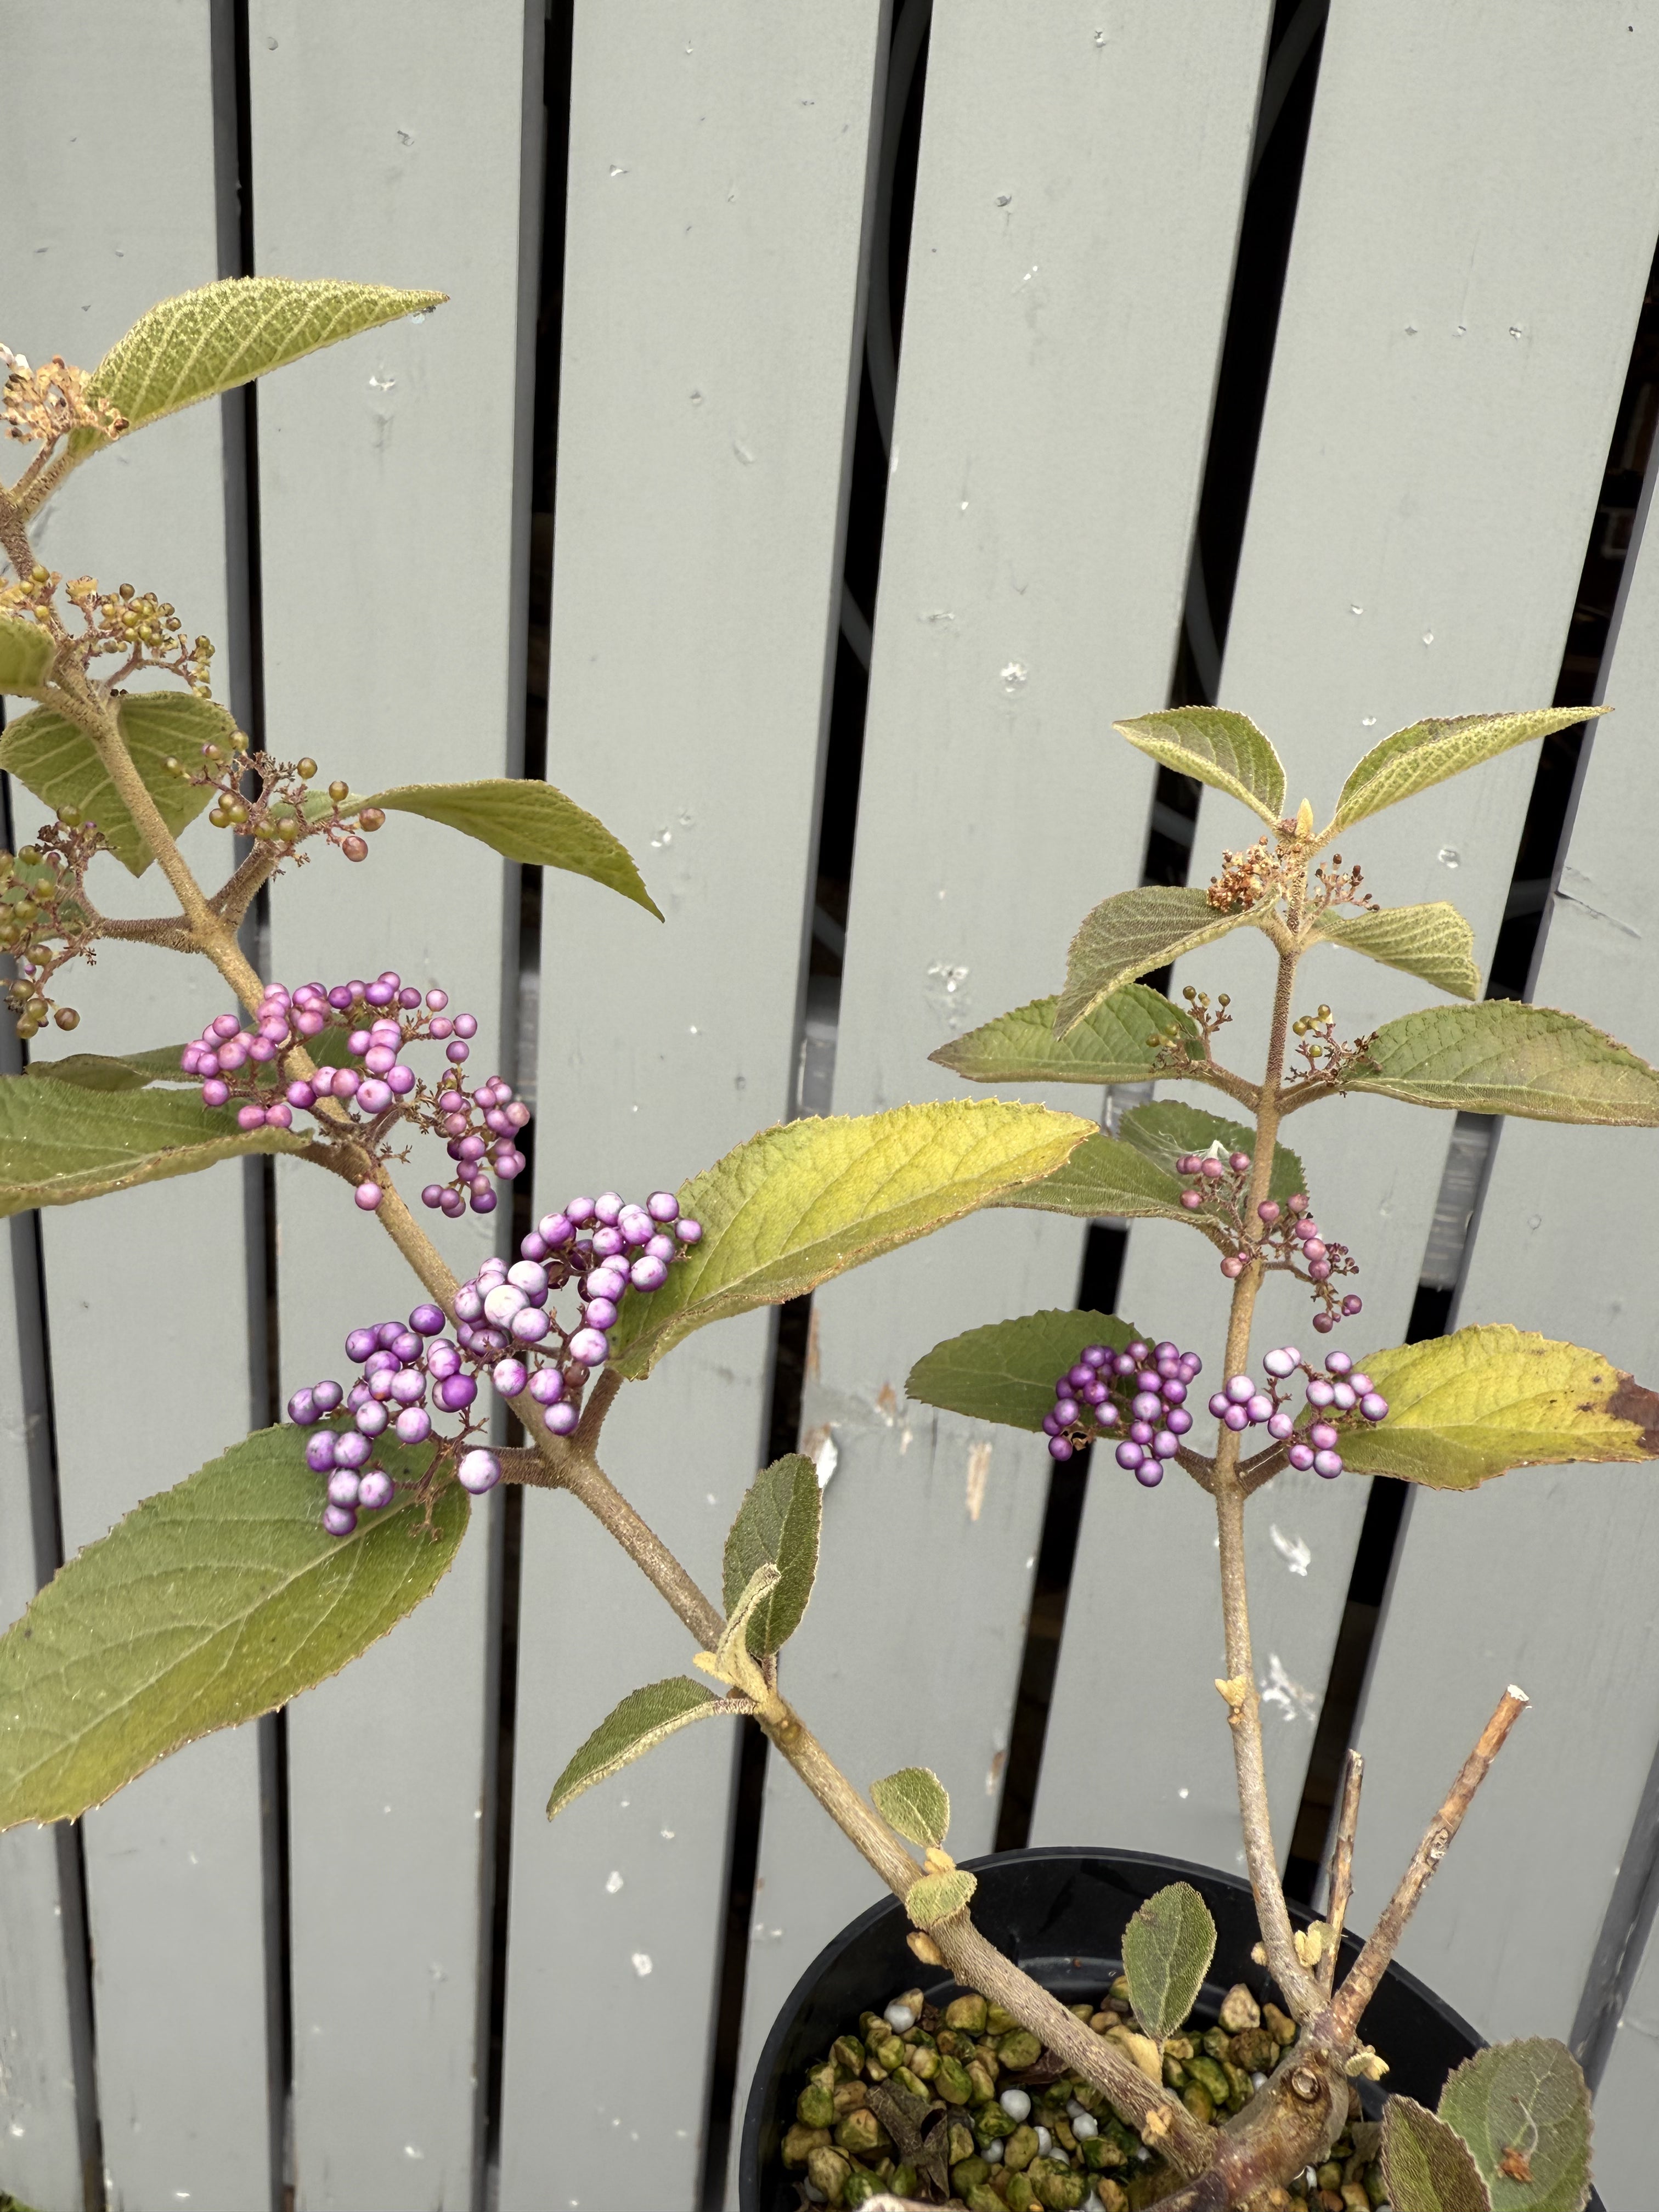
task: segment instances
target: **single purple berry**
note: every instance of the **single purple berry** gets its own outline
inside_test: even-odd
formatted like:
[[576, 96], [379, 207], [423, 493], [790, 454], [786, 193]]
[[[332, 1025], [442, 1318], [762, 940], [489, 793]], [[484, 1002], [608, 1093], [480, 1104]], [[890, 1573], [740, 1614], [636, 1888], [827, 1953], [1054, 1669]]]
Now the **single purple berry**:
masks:
[[477, 1035], [477, 1018], [469, 1013], [462, 1013], [454, 1017], [454, 1028], [457, 1036], [469, 1040]]
[[1208, 1408], [1211, 1413], [1219, 1419], [1224, 1415], [1232, 1401], [1224, 1391], [1212, 1393], [1208, 1402]]
[[1353, 1364], [1351, 1355], [1343, 1351], [1335, 1351], [1328, 1356], [1326, 1364], [1328, 1373], [1339, 1376], [1346, 1376], [1352, 1370]]
[[1048, 1447], [1050, 1457], [1058, 1462], [1068, 1462], [1073, 1455], [1073, 1446], [1066, 1437], [1061, 1435], [1054, 1435], [1050, 1437]]
[[237, 1117], [238, 1127], [246, 1132], [264, 1126], [264, 1109], [258, 1105], [246, 1104], [238, 1109]]
[[367, 1180], [358, 1185], [354, 1194], [356, 1204], [359, 1209], [366, 1212], [376, 1210], [381, 1202], [383, 1194], [381, 1188], [376, 1182]]
[[563, 1376], [557, 1369], [544, 1368], [537, 1371], [530, 1379], [529, 1387], [532, 1395], [539, 1404], [550, 1405], [560, 1400], [565, 1392]]
[[459, 1066], [465, 1062], [470, 1055], [470, 1048], [466, 1043], [453, 1037], [446, 1047], [446, 1057], [452, 1064]]
[[559, 1249], [570, 1242], [574, 1233], [574, 1225], [565, 1213], [555, 1213], [543, 1217], [538, 1225], [538, 1232], [549, 1249]]
[[1250, 1425], [1250, 1417], [1245, 1406], [1235, 1403], [1230, 1404], [1223, 1418], [1225, 1426], [1236, 1432], [1241, 1432]]
[[1306, 1392], [1307, 1402], [1311, 1406], [1322, 1408], [1328, 1407], [1334, 1401], [1334, 1386], [1322, 1376], [1315, 1376], [1308, 1383]]
[[361, 1468], [371, 1456], [374, 1447], [372, 1439], [354, 1429], [337, 1437], [334, 1458], [335, 1467]]
[[1279, 1220], [1282, 1210], [1278, 1201], [1269, 1199], [1259, 1203], [1256, 1209], [1258, 1217], [1263, 1223], [1270, 1227]]
[[1325, 1479], [1332, 1479], [1342, 1473], [1343, 1462], [1339, 1453], [1333, 1449], [1322, 1449], [1316, 1453], [1313, 1462], [1315, 1471]]
[[1287, 1457], [1290, 1465], [1300, 1471], [1305, 1471], [1314, 1464], [1315, 1454], [1313, 1449], [1304, 1443], [1297, 1442], [1288, 1446]]
[[1101, 1370], [1108, 1365], [1111, 1356], [1107, 1348], [1100, 1346], [1091, 1346], [1085, 1347], [1080, 1355], [1079, 1364], [1097, 1371]]
[[1264, 1370], [1274, 1378], [1284, 1379], [1293, 1371], [1296, 1364], [1287, 1347], [1268, 1351], [1262, 1361]]
[[302, 1080], [296, 1080], [287, 1086], [285, 1096], [291, 1105], [303, 1109], [310, 1108], [314, 1103], [316, 1094], [312, 1085]]
[[1249, 1376], [1241, 1374], [1230, 1377], [1225, 1383], [1225, 1395], [1230, 1401], [1241, 1404], [1247, 1402], [1255, 1394], [1255, 1384]]
[[1183, 1209], [1191, 1212], [1199, 1210], [1203, 1205], [1203, 1194], [1197, 1189], [1189, 1189], [1181, 1192], [1179, 1203]]
[[1163, 1464], [1155, 1455], [1145, 1455], [1134, 1471], [1138, 1482], [1143, 1486], [1150, 1489], [1158, 1486], [1163, 1479]]
[[1113, 1429], [1118, 1425], [1121, 1417], [1118, 1407], [1109, 1400], [1097, 1406], [1094, 1412], [1094, 1418], [1097, 1425], [1103, 1429]]
[[387, 1346], [404, 1365], [410, 1365], [417, 1360], [423, 1349], [422, 1337], [410, 1328], [398, 1331]]
[[598, 1329], [607, 1329], [614, 1324], [617, 1316], [617, 1308], [612, 1300], [605, 1297], [599, 1297], [588, 1301], [584, 1310], [583, 1319], [586, 1325]]
[[1200, 1162], [1198, 1171], [1204, 1179], [1214, 1182], [1224, 1178], [1227, 1169], [1218, 1158], [1206, 1158]]
[[1276, 1440], [1284, 1441], [1294, 1433], [1295, 1425], [1294, 1418], [1289, 1412], [1281, 1409], [1270, 1414], [1267, 1424], [1269, 1432]]
[[453, 1309], [458, 1320], [471, 1322], [481, 1320], [483, 1313], [483, 1295], [475, 1281], [462, 1284], [454, 1294]]
[[297, 1425], [307, 1426], [313, 1425], [319, 1417], [313, 1389], [302, 1388], [295, 1392], [288, 1402], [287, 1409], [289, 1419]]
[[1079, 1389], [1092, 1378], [1094, 1370], [1080, 1359], [1067, 1372], [1067, 1380], [1073, 1389]]
[[404, 1332], [403, 1324], [394, 1320], [388, 1320], [376, 1325], [375, 1334], [378, 1347], [388, 1351], [395, 1351], [399, 1338]]
[[617, 1225], [625, 1204], [620, 1194], [614, 1191], [605, 1191], [595, 1200], [595, 1212], [599, 1222], [607, 1227]]
[[567, 1201], [562, 1213], [574, 1224], [583, 1226], [592, 1222], [595, 1215], [595, 1201], [592, 1197], [579, 1195]]
[[313, 1434], [307, 1439], [305, 1455], [307, 1467], [314, 1474], [324, 1474], [331, 1471], [336, 1464], [336, 1438], [331, 1431], [324, 1431]]
[[394, 1373], [388, 1386], [388, 1395], [399, 1407], [410, 1407], [423, 1403], [428, 1379], [418, 1369], [405, 1366]]
[[1366, 1394], [1359, 1401], [1359, 1409], [1364, 1418], [1373, 1423], [1379, 1422], [1386, 1417], [1389, 1409], [1387, 1399], [1373, 1391]]
[[322, 1516], [322, 1525], [326, 1532], [333, 1536], [342, 1538], [353, 1534], [356, 1525], [356, 1514], [352, 1509], [330, 1504], [325, 1506]]
[[461, 1194], [456, 1190], [446, 1188], [442, 1193], [440, 1200], [441, 1208], [447, 1217], [453, 1219], [459, 1217], [465, 1211], [465, 1202]]
[[312, 1385], [311, 1395], [319, 1416], [325, 1416], [333, 1412], [340, 1406], [343, 1395], [341, 1383], [331, 1379], [326, 1379]]
[[1250, 1423], [1255, 1425], [1267, 1421], [1272, 1417], [1274, 1409], [1272, 1400], [1264, 1394], [1255, 1392], [1245, 1402], [1245, 1411]]
[[1186, 1379], [1189, 1382], [1202, 1371], [1204, 1363], [1200, 1356], [1194, 1352], [1188, 1352], [1182, 1355], [1181, 1364], [1186, 1371]]
[[1310, 1260], [1309, 1266], [1309, 1276], [1314, 1283], [1322, 1283], [1328, 1280], [1333, 1271], [1333, 1264], [1328, 1258], [1320, 1257]]
[[1248, 1172], [1252, 1164], [1249, 1153], [1236, 1150], [1229, 1157], [1228, 1164], [1236, 1174], [1243, 1174]]
[[675, 1194], [665, 1190], [659, 1190], [651, 1194], [646, 1202], [646, 1210], [653, 1221], [670, 1224], [678, 1218], [679, 1204]]
[[1345, 1316], [1351, 1317], [1358, 1315], [1363, 1309], [1363, 1300], [1358, 1294], [1350, 1294], [1342, 1298], [1341, 1310]]
[[391, 1502], [395, 1494], [395, 1485], [391, 1476], [383, 1469], [373, 1468], [364, 1474], [361, 1479], [357, 1504], [360, 1510], [378, 1510]]
[[1139, 1444], [1126, 1439], [1116, 1447], [1115, 1456], [1118, 1464], [1127, 1470], [1134, 1471], [1141, 1466], [1146, 1456]]
[[1098, 1407], [1105, 1402], [1109, 1395], [1107, 1386], [1097, 1377], [1091, 1379], [1078, 1394], [1080, 1400], [1091, 1407]]
[[1339, 1443], [1339, 1432], [1334, 1425], [1327, 1421], [1316, 1421], [1310, 1426], [1308, 1433], [1310, 1440], [1317, 1450], [1334, 1449]]
[[1192, 1415], [1182, 1407], [1170, 1409], [1165, 1419], [1165, 1426], [1168, 1431], [1178, 1437], [1187, 1433], [1192, 1428]]
[[374, 1043], [363, 1054], [367, 1073], [377, 1077], [386, 1077], [396, 1062], [396, 1053], [389, 1045]]
[[472, 1403], [477, 1395], [477, 1385], [471, 1376], [458, 1372], [439, 1382], [434, 1395], [440, 1406], [446, 1411], [453, 1413], [461, 1411]]
[[542, 1342], [550, 1332], [553, 1325], [549, 1315], [539, 1307], [532, 1305], [525, 1308], [514, 1316], [510, 1325], [509, 1334], [514, 1341], [526, 1345], [534, 1345]]
[[428, 1345], [425, 1358], [426, 1370], [434, 1381], [441, 1381], [454, 1375], [460, 1370], [460, 1358], [455, 1345], [446, 1338]]
[[394, 1426], [398, 1441], [407, 1445], [416, 1445], [428, 1440], [432, 1431], [431, 1419], [422, 1406], [412, 1405], [404, 1407], [398, 1415]]
[[1335, 1325], [1333, 1316], [1328, 1313], [1321, 1311], [1313, 1316], [1312, 1326], [1316, 1333], [1321, 1335], [1329, 1334]]
[[487, 1321], [500, 1328], [508, 1327], [516, 1314], [525, 1309], [529, 1302], [525, 1292], [514, 1284], [501, 1281], [486, 1293], [483, 1304], [483, 1314]]
[[527, 1297], [535, 1302], [540, 1302], [548, 1296], [549, 1280], [546, 1270], [536, 1261], [522, 1258], [507, 1268], [507, 1280], [525, 1292]]
[[1341, 1380], [1334, 1386], [1333, 1396], [1335, 1405], [1343, 1411], [1352, 1410], [1358, 1402], [1359, 1394], [1356, 1392], [1349, 1382]]
[[1176, 1374], [1165, 1378], [1161, 1383], [1159, 1395], [1166, 1405], [1177, 1406], [1183, 1403], [1188, 1393], [1188, 1384]]
[[1350, 1386], [1355, 1392], [1358, 1397], [1362, 1397], [1373, 1390], [1375, 1387], [1370, 1376], [1356, 1369], [1351, 1369], [1346, 1378]]
[[361, 1484], [358, 1474], [349, 1468], [339, 1468], [331, 1474], [327, 1485], [327, 1495], [330, 1504], [346, 1508], [355, 1507], [358, 1501]]
[[495, 1389], [503, 1397], [511, 1398], [518, 1395], [526, 1388], [528, 1378], [527, 1370], [523, 1362], [516, 1357], [508, 1356], [499, 1360], [492, 1370], [491, 1379]]
[[1230, 1255], [1220, 1261], [1220, 1270], [1225, 1278], [1231, 1280], [1236, 1280], [1244, 1273], [1247, 1264], [1246, 1259], [1241, 1255]]
[[647, 1251], [635, 1261], [630, 1271], [630, 1279], [634, 1287], [643, 1292], [651, 1292], [661, 1287], [667, 1279], [668, 1268], [665, 1259]]
[[469, 1202], [471, 1210], [476, 1213], [487, 1214], [495, 1210], [498, 1202], [495, 1193], [486, 1186], [481, 1188], [475, 1183]]
[[357, 1429], [364, 1436], [373, 1437], [381, 1435], [388, 1425], [389, 1417], [385, 1405], [374, 1398], [359, 1407], [355, 1418]]
[[1175, 1433], [1165, 1428], [1158, 1431], [1152, 1438], [1152, 1449], [1158, 1458], [1172, 1458], [1179, 1449], [1178, 1438]]
[[1053, 1412], [1053, 1417], [1062, 1427], [1070, 1425], [1080, 1419], [1080, 1409], [1077, 1401], [1070, 1396], [1057, 1401]]
[[655, 1231], [652, 1218], [640, 1206], [630, 1205], [623, 1208], [616, 1224], [622, 1231], [629, 1246], [636, 1249], [643, 1246]]
[[621, 1254], [624, 1248], [624, 1241], [620, 1231], [614, 1227], [603, 1226], [594, 1232], [592, 1242], [593, 1252], [600, 1257], [609, 1257]]
[[433, 1304], [422, 1304], [412, 1310], [408, 1316], [410, 1328], [422, 1338], [433, 1337], [441, 1334], [445, 1326], [445, 1317], [441, 1309]]
[[1130, 1410], [1133, 1416], [1137, 1421], [1145, 1422], [1154, 1420], [1160, 1417], [1163, 1408], [1161, 1396], [1151, 1392], [1143, 1391], [1137, 1394], [1132, 1401]]
[[570, 1339], [568, 1349], [570, 1358], [586, 1367], [595, 1367], [604, 1363], [609, 1353], [608, 1340], [603, 1333], [594, 1328], [584, 1328], [577, 1330]]
[[577, 1428], [580, 1419], [580, 1409], [568, 1401], [549, 1406], [544, 1416], [544, 1425], [551, 1433], [561, 1436], [570, 1435]]
[[675, 1235], [678, 1242], [689, 1247], [700, 1242], [703, 1233], [702, 1223], [690, 1219], [682, 1219], [675, 1224]]
[[1144, 1448], [1149, 1446], [1154, 1431], [1152, 1423], [1139, 1420], [1132, 1420], [1127, 1431], [1129, 1440]]

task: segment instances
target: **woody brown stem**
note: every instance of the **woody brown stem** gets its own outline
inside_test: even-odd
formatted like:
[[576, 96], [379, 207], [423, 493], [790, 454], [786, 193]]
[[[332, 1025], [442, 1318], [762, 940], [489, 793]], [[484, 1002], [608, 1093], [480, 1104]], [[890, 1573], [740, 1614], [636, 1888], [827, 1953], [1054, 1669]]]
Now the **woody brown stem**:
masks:
[[1352, 1892], [1352, 1858], [1358, 1814], [1364, 1763], [1358, 1751], [1350, 1747], [1346, 1759], [1342, 1798], [1336, 1825], [1331, 1868], [1330, 1895], [1325, 1917], [1331, 1934], [1316, 1970], [1319, 1983], [1328, 1996], [1333, 1987], [1340, 1941]]

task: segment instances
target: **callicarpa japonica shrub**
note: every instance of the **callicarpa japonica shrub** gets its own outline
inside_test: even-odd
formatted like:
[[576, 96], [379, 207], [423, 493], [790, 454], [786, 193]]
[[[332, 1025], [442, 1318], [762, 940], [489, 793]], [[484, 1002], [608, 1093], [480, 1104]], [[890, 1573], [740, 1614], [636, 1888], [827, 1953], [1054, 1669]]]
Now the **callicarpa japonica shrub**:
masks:
[[[686, 1626], [695, 1670], [635, 1691], [571, 1753], [549, 1814], [690, 1723], [750, 1715], [908, 1910], [912, 1951], [964, 1991], [951, 2051], [896, 2002], [809, 2084], [785, 2149], [808, 2203], [955, 2202], [978, 2212], [1094, 2202], [1258, 2212], [1304, 2197], [1388, 2061], [1362, 2039], [1364, 2014], [1413, 1909], [1527, 1699], [1506, 1690], [1374, 1930], [1338, 1981], [1360, 1783], [1351, 1753], [1324, 1920], [1294, 1931], [1275, 1865], [1244, 1575], [1245, 1508], [1285, 1467], [1467, 1490], [1515, 1465], [1644, 1460], [1659, 1452], [1659, 1399], [1595, 1352], [1498, 1325], [1394, 1348], [1341, 1347], [1363, 1328], [1362, 1255], [1280, 1138], [1291, 1115], [1346, 1094], [1583, 1123], [1659, 1124], [1659, 1073], [1571, 1013], [1480, 1000], [1470, 925], [1449, 905], [1381, 906], [1335, 845], [1376, 811], [1583, 717], [1578, 710], [1464, 715], [1400, 730], [1357, 763], [1322, 828], [1308, 800], [1287, 812], [1283, 769], [1269, 741], [1240, 714], [1188, 708], [1118, 724], [1130, 744], [1242, 802], [1265, 826], [1204, 888], [1138, 888], [1106, 898], [1080, 926], [1061, 988], [945, 1045], [934, 1057], [972, 1084], [1191, 1085], [1223, 1093], [1229, 1117], [1164, 1098], [1103, 1126], [1042, 1105], [974, 1097], [766, 1128], [678, 1190], [566, 1195], [504, 1256], [458, 1282], [422, 1219], [492, 1212], [525, 1170], [527, 1111], [505, 1079], [471, 1066], [476, 1021], [430, 976], [261, 977], [238, 941], [251, 902], [309, 858], [355, 866], [410, 811], [520, 861], [581, 872], [656, 914], [631, 859], [602, 824], [546, 783], [505, 779], [359, 793], [253, 746], [211, 692], [212, 648], [155, 590], [60, 576], [35, 556], [30, 520], [70, 472], [160, 417], [443, 295], [259, 277], [212, 284], [148, 313], [92, 372], [3, 355], [6, 428], [33, 456], [0, 494], [0, 690], [33, 703], [4, 732], [0, 763], [52, 816], [0, 869], [0, 944], [19, 1037], [76, 1027], [62, 973], [107, 940], [203, 961], [200, 1034], [123, 1059], [81, 1050], [0, 1082], [0, 1200], [5, 1212], [76, 1202], [247, 1154], [285, 1152], [340, 1180], [339, 1237], [390, 1236], [412, 1273], [406, 1315], [340, 1314], [340, 1370], [296, 1390], [282, 1420], [145, 1503], [64, 1567], [0, 1643], [0, 1826], [76, 1819], [185, 1742], [272, 1710], [347, 1663], [433, 1590], [465, 1535], [472, 1499], [503, 1481], [568, 1494], [599, 1518]], [[1231, 1297], [1224, 1341], [1192, 1347], [1109, 1314], [1051, 1311], [991, 1322], [921, 1356], [908, 1381], [912, 1399], [1043, 1435], [1055, 1462], [1098, 1445], [1107, 1475], [1150, 1490], [1178, 1474], [1213, 1499], [1227, 1659], [1217, 1716], [1232, 1738], [1245, 1854], [1277, 2004], [1238, 2008], [1231, 2071], [1180, 2033], [1209, 1966], [1216, 1931], [1197, 1893], [1176, 1884], [1130, 1923], [1118, 2010], [1081, 2018], [994, 1950], [974, 1924], [975, 1879], [947, 1854], [947, 1796], [923, 1765], [856, 1787], [784, 1693], [780, 1655], [809, 1601], [819, 1544], [817, 1470], [794, 1454], [759, 1472], [728, 1534], [719, 1603], [699, 1589], [600, 1466], [607, 1409], [692, 1330], [787, 1298], [988, 1205], [1162, 1221], [1208, 1240]], [[1436, 2114], [1401, 2096], [1384, 2105], [1374, 2170], [1396, 2212], [1582, 2207], [1589, 2191], [1588, 2096], [1566, 2049], [1540, 2040], [1496, 2046], [1457, 2071]], [[1163, 995], [1139, 979], [1244, 928], [1266, 934], [1278, 962], [1267, 1032], [1234, 1069], [1218, 1050], [1237, 1017], [1228, 994]], [[1298, 994], [1302, 959], [1327, 942], [1419, 977], [1447, 1000], [1358, 1037]], [[94, 902], [91, 864], [106, 854], [135, 875], [159, 864], [179, 910], [158, 921], [106, 916]], [[1064, 2141], [1037, 2142], [1027, 2087], [992, 2094], [1018, 2049], [1070, 2083]], [[1306, 1290], [1310, 1342], [1252, 1347], [1257, 1295], [1274, 1273]], [[199, 884], [174, 840], [201, 811], [234, 840], [219, 886]], [[1114, 2142], [1139, 2147], [1127, 2187], [1106, 2169]]]

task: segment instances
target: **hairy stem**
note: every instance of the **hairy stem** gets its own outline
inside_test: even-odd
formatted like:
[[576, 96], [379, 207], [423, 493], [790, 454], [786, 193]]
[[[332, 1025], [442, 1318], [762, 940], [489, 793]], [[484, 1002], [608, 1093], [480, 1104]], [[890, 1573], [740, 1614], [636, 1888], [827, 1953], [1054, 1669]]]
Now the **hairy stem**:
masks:
[[1317, 1965], [1317, 1980], [1328, 1996], [1333, 1986], [1343, 1929], [1352, 1893], [1352, 1858], [1358, 1814], [1364, 1763], [1360, 1753], [1351, 1747], [1346, 1758], [1343, 1791], [1336, 1826], [1332, 1861], [1330, 1894], [1325, 1917], [1330, 1930], [1328, 1946]]

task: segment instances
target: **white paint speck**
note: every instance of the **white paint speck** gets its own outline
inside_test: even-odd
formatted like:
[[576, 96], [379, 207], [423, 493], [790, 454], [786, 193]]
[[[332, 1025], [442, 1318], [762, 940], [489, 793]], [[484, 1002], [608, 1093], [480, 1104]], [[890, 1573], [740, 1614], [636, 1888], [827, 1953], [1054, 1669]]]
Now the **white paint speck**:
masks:
[[631, 1962], [636, 1975], [642, 1978], [649, 1975], [653, 1970], [653, 1961], [649, 1954], [643, 1952], [635, 1952], [631, 1956]]
[[1178, 1796], [1180, 1800], [1184, 1801], [1188, 1800], [1190, 1794], [1189, 1787], [1182, 1787], [1178, 1791]]
[[1288, 1723], [1302, 1717], [1311, 1726], [1316, 1723], [1321, 1700], [1318, 1693], [1297, 1683], [1288, 1674], [1278, 1653], [1269, 1654], [1267, 1675], [1259, 1685], [1262, 1705], [1276, 1704], [1283, 1708], [1283, 1717]]
[[966, 1503], [969, 1519], [976, 1522], [980, 1516], [983, 1505], [993, 1448], [992, 1443], [988, 1441], [975, 1444], [969, 1451], [967, 1470]]
[[605, 1890], [608, 1894], [614, 1895], [619, 1893], [624, 1886], [624, 1880], [620, 1871], [613, 1869], [608, 1876], [605, 1884]]
[[412, 2144], [404, 2144], [404, 2154], [405, 2157], [413, 2161], [423, 2161], [425, 2154], [423, 2151]]
[[663, 1840], [675, 1840], [677, 1832], [670, 1828], [664, 1827], [660, 1830], [659, 1833]]
[[826, 1434], [813, 1456], [820, 1492], [827, 1487], [834, 1474], [838, 1463], [839, 1451], [832, 1434]]
[[1274, 1524], [1270, 1526], [1270, 1536], [1274, 1547], [1285, 1559], [1290, 1574], [1305, 1577], [1311, 1560], [1311, 1551], [1305, 1540], [1300, 1536], [1288, 1537]]

